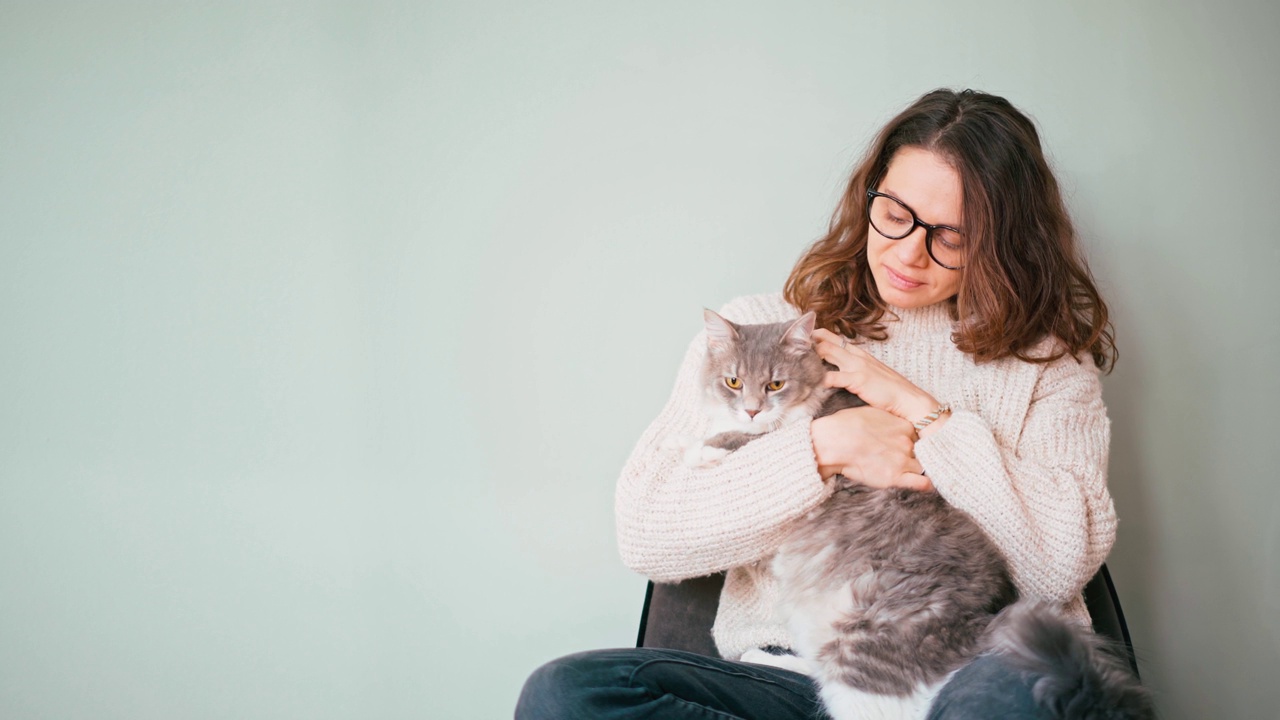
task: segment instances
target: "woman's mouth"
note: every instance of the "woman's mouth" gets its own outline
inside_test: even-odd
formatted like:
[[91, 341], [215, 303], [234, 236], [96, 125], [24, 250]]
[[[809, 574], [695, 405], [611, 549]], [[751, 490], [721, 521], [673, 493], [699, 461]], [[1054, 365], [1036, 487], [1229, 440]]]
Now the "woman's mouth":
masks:
[[899, 290], [908, 291], [913, 290], [924, 285], [925, 283], [917, 281], [896, 272], [888, 266], [884, 266], [886, 273], [891, 284]]

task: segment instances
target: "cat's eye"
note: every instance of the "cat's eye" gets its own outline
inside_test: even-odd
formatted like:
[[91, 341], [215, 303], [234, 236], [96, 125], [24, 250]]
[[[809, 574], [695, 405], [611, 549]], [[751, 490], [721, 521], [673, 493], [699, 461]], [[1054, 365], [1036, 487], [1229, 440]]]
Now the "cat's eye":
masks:
[[775, 392], [779, 391], [785, 386], [786, 382], [781, 380], [776, 380], [767, 384], [766, 388], [770, 391]]
[[725, 377], [725, 383], [730, 389], [737, 390], [741, 389], [743, 384], [740, 378], [734, 377]]

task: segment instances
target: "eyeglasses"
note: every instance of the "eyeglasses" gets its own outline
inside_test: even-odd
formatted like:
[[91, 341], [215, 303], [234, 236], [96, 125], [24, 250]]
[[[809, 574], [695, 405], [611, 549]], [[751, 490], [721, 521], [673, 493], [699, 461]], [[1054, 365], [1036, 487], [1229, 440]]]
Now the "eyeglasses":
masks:
[[878, 233], [889, 239], [897, 240], [907, 237], [918, 227], [924, 227], [926, 231], [925, 240], [927, 252], [934, 262], [947, 269], [956, 270], [963, 268], [965, 258], [964, 235], [958, 228], [942, 225], [933, 225], [922, 222], [911, 208], [892, 196], [868, 189], [868, 218], [871, 225]]

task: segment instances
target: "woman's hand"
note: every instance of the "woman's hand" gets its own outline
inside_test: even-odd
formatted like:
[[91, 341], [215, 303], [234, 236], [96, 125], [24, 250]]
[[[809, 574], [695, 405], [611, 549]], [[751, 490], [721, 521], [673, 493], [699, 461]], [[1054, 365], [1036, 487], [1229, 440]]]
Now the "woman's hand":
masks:
[[889, 413], [910, 423], [919, 420], [935, 410], [940, 405], [936, 399], [860, 348], [846, 342], [844, 338], [824, 329], [816, 329], [813, 334], [816, 350], [822, 359], [837, 367], [837, 371], [828, 372], [824, 380], [825, 386], [843, 388], [857, 395], [869, 405]]
[[877, 488], [902, 487], [930, 492], [933, 487], [913, 453], [915, 431], [910, 423], [876, 407], [860, 407], [843, 410], [811, 421], [810, 431], [820, 474], [825, 480], [838, 473], [857, 483]]

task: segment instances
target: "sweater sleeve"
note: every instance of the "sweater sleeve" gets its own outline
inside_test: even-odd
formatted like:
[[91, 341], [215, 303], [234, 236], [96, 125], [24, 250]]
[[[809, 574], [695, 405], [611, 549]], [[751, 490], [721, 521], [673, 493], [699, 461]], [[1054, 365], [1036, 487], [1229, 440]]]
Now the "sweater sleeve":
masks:
[[818, 474], [807, 421], [790, 424], [750, 442], [709, 468], [690, 468], [682, 462], [683, 451], [669, 440], [678, 437], [702, 437], [707, 425], [701, 408], [699, 376], [707, 344], [703, 333], [698, 334], [687, 351], [668, 402], [637, 443], [618, 480], [615, 501], [616, 530], [620, 552], [625, 565], [659, 583], [701, 576], [754, 562], [773, 552], [783, 539], [787, 525], [820, 504], [832, 492]]
[[1115, 540], [1116, 515], [1106, 484], [1110, 429], [1097, 372], [1090, 363], [1079, 364], [1068, 356], [1045, 367], [1036, 382], [1020, 435], [1010, 444], [1001, 443], [981, 415], [958, 410], [938, 432], [916, 444], [916, 454], [939, 493], [953, 505], [971, 515], [1006, 555], [1019, 590], [1062, 605], [1074, 600], [1105, 559]]

